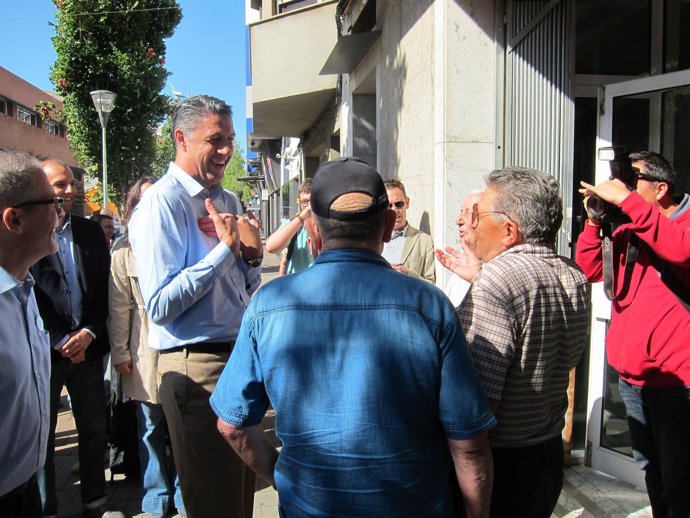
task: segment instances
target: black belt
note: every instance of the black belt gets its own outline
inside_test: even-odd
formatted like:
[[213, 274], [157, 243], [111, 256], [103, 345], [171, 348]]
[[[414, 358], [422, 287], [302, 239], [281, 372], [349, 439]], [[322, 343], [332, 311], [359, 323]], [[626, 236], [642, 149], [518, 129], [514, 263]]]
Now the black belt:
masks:
[[235, 341], [229, 341], [227, 342], [205, 342], [174, 347], [160, 350], [160, 354], [164, 354], [178, 352], [186, 352], [187, 354], [198, 353], [212, 354], [225, 353], [230, 353], [234, 347]]
[[24, 483], [5, 494], [0, 497], [0, 503], [15, 496], [21, 495], [26, 491], [28, 487], [36, 481], [37, 476], [35, 473], [31, 478]]

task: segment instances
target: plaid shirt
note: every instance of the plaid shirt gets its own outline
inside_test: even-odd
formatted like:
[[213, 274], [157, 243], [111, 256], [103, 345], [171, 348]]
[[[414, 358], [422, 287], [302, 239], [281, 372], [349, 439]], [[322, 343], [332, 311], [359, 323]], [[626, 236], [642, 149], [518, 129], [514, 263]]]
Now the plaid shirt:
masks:
[[586, 279], [574, 262], [555, 254], [553, 248], [544, 245], [522, 244], [501, 253], [483, 266], [470, 291], [458, 309], [476, 368], [489, 399], [500, 402], [496, 413], [498, 424], [489, 434], [493, 447], [520, 447], [534, 445], [557, 436], [562, 432], [567, 404], [566, 390], [569, 382], [569, 372], [577, 363], [585, 346], [588, 326], [588, 295]]

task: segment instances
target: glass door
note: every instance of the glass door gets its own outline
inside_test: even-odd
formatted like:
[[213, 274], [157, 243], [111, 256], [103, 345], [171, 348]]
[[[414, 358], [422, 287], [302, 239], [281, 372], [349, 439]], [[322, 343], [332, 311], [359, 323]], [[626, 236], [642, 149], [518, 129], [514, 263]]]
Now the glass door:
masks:
[[[649, 150], [659, 152], [672, 163], [680, 179], [676, 192], [689, 192], [690, 186], [690, 70], [607, 85], [601, 89], [599, 102], [601, 108], [596, 148], [613, 145], [626, 147], [628, 151]], [[633, 461], [624, 405], [618, 390], [617, 373], [606, 364], [604, 342], [610, 319], [610, 307], [600, 283], [592, 287], [592, 334], [589, 380], [587, 447], [587, 460], [594, 467], [644, 489], [644, 477]], [[608, 162], [596, 160], [596, 184], [606, 180], [610, 175]]]

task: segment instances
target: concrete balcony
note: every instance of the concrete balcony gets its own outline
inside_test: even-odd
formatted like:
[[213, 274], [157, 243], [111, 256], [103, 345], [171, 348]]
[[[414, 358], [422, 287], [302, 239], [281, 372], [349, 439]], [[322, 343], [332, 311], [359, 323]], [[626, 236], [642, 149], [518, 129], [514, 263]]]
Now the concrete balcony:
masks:
[[337, 40], [337, 29], [335, 19], [337, 0], [324, 2], [262, 20], [249, 25], [253, 115], [253, 137], [265, 139], [286, 136], [299, 137], [314, 124], [318, 117], [329, 105], [335, 97], [337, 75], [319, 76], [320, 72]]

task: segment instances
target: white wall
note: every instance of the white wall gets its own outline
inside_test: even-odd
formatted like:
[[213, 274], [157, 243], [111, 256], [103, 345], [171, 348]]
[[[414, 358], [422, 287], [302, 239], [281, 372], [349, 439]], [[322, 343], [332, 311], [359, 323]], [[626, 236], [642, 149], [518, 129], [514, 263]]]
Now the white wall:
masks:
[[[494, 42], [494, 2], [473, 2], [466, 0], [379, 0], [376, 27], [383, 32], [377, 43], [344, 82], [341, 137], [344, 154], [352, 153], [352, 94], [374, 71], [376, 75], [377, 131], [377, 167], [384, 178], [397, 178], [404, 183], [411, 200], [408, 219], [412, 225], [430, 229], [437, 247], [457, 244], [457, 229], [454, 223], [461, 201], [468, 193], [484, 186], [484, 176], [495, 167], [496, 49]], [[441, 266], [437, 265], [438, 285], [446, 282]]]

